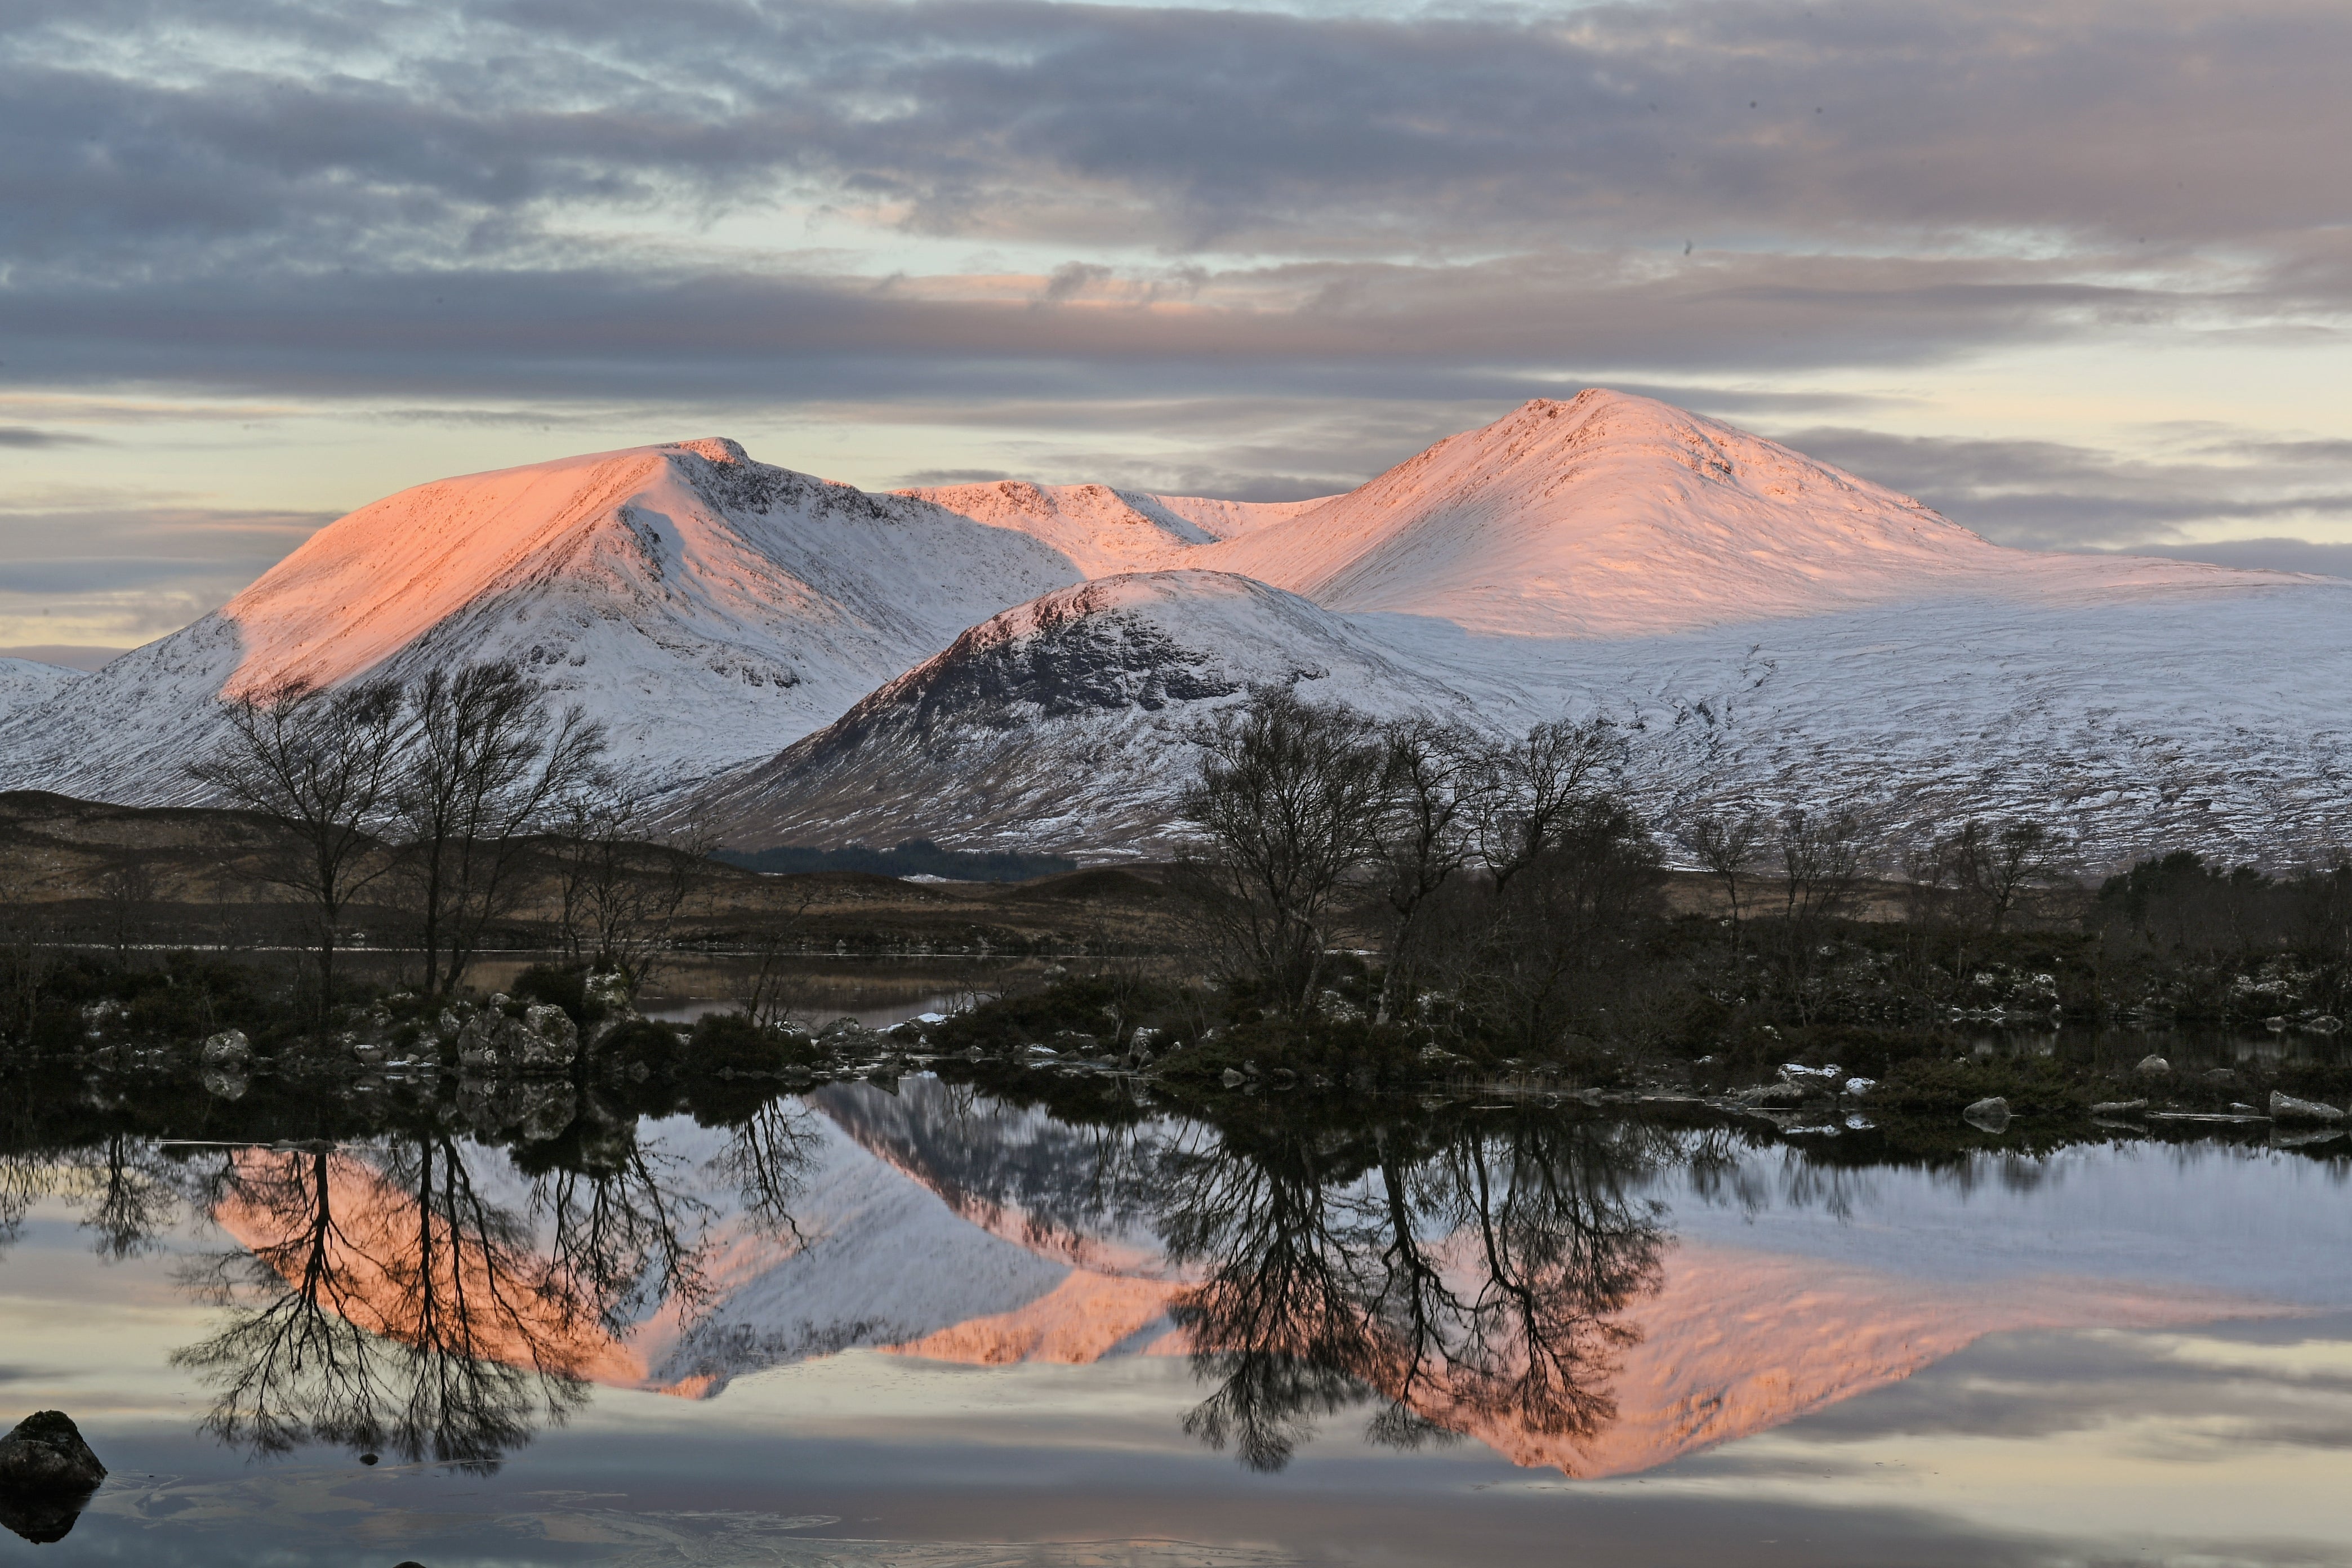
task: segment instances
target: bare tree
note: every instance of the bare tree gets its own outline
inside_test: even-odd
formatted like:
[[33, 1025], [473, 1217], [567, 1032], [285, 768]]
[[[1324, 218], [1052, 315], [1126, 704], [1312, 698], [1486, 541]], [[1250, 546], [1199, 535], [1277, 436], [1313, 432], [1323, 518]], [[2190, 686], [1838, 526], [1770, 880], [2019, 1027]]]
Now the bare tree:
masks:
[[1246, 702], [1190, 733], [1203, 753], [1200, 777], [1182, 795], [1179, 811], [1208, 836], [1206, 851], [1186, 861], [1182, 870], [1232, 976], [1254, 981], [1277, 1010], [1297, 1016], [1313, 1012], [1342, 885], [1369, 855], [1382, 788], [1384, 760], [1371, 720], [1346, 705], [1311, 706], [1283, 687], [1255, 689]]
[[741, 973], [737, 991], [740, 1009], [754, 1026], [764, 1030], [782, 1028], [805, 1009], [807, 988], [804, 973], [795, 962], [798, 934], [815, 894], [804, 882], [786, 894], [783, 908], [762, 911], [749, 944], [751, 962]]
[[157, 883], [150, 857], [136, 846], [119, 846], [108, 853], [97, 882], [107, 921], [107, 933], [118, 964], [127, 964], [130, 949], [146, 936], [157, 894]]
[[1612, 771], [1622, 764], [1626, 749], [1623, 739], [1609, 721], [1597, 719], [1580, 724], [1557, 721], [1533, 727], [1523, 740], [1486, 752], [1482, 764], [1485, 776], [1476, 797], [1482, 811], [1477, 828], [1480, 852], [1499, 893], [1552, 843], [1561, 825]]
[[461, 980], [487, 925], [511, 906], [521, 884], [518, 870], [531, 836], [551, 826], [559, 803], [607, 784], [598, 764], [605, 745], [604, 730], [575, 706], [551, 715], [539, 690], [510, 663], [488, 663], [425, 676], [409, 693], [412, 731], [394, 796], [405, 839], [401, 860], [419, 912], [426, 994], [453, 989]]
[[1372, 872], [1391, 921], [1389, 964], [1377, 1002], [1376, 1021], [1388, 1022], [1402, 997], [1410, 998], [1423, 918], [1433, 900], [1474, 858], [1484, 770], [1477, 739], [1456, 726], [1417, 716], [1383, 726], [1381, 737], [1384, 752], [1381, 798], [1373, 832]]
[[1624, 801], [1596, 790], [1579, 796], [1552, 823], [1546, 844], [1520, 863], [1512, 881], [1492, 884], [1482, 907], [1475, 910], [1475, 931], [1464, 954], [1456, 989], [1519, 1049], [1535, 1053], [1549, 1049], [1614, 987], [1630, 942], [1652, 912], [1662, 874], [1659, 854], [1643, 825]]
[[1730, 816], [1703, 816], [1689, 822], [1676, 834], [1678, 843], [1723, 884], [1729, 910], [1734, 951], [1739, 948], [1743, 918], [1740, 884], [1753, 873], [1765, 847], [1768, 825], [1751, 811]]
[[389, 868], [374, 830], [383, 824], [406, 731], [401, 689], [394, 681], [373, 681], [329, 690], [297, 682], [236, 699], [226, 704], [230, 732], [213, 755], [189, 765], [192, 777], [236, 805], [270, 819], [284, 837], [279, 851], [262, 858], [262, 876], [309, 905], [320, 979], [321, 1017], [332, 1004], [339, 930], [349, 902]]
[[688, 907], [707, 887], [717, 832], [700, 817], [663, 824], [654, 796], [605, 783], [574, 788], [559, 802], [551, 840], [556, 859], [564, 942], [572, 958], [602, 969], [623, 969], [641, 985], [650, 979]]
[[1824, 922], [1848, 906], [1866, 868], [1871, 833], [1862, 814], [1850, 806], [1826, 812], [1811, 814], [1800, 808], [1784, 812], [1777, 823], [1776, 849], [1783, 877], [1783, 935], [1790, 985], [1802, 1018], [1810, 1015], [1810, 985]]

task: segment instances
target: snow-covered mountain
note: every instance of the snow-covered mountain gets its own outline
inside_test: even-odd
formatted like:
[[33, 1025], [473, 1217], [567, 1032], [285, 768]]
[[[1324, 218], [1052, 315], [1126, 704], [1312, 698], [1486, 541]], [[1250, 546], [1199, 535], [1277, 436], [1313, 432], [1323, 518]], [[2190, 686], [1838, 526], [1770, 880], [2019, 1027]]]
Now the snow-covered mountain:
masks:
[[896, 493], [929, 501], [973, 519], [1029, 534], [1062, 551], [1088, 578], [1194, 563], [1200, 547], [1239, 538], [1325, 504], [1320, 500], [1282, 503], [1252, 503], [1121, 491], [1099, 485], [1041, 486], [1023, 481], [904, 490]]
[[1351, 492], [1314, 503], [1203, 551], [1194, 563], [1252, 576], [1295, 591], [1336, 612], [1423, 617], [1486, 636], [1645, 637], [1704, 626], [1756, 623], [1963, 595], [2063, 604], [2147, 592], [2191, 591], [2263, 576], [2158, 559], [2036, 553], [1998, 547], [1912, 500], [1766, 440], [1650, 399], [1591, 390], [1570, 401], [1534, 400], [1493, 424], [1449, 438]]
[[2352, 673], [2352, 588], [2336, 582], [2163, 560], [2039, 553], [1996, 547], [1911, 500], [1752, 437], [1647, 400], [1591, 392], [1570, 403], [1541, 402], [1442, 444], [1350, 494], [1255, 517], [1220, 539], [1183, 545], [1160, 533], [1132, 557], [1191, 568], [1122, 577], [1007, 611], [774, 760], [715, 779], [706, 794], [743, 842], [884, 842], [916, 835], [967, 845], [1151, 856], [1173, 843], [1172, 802], [1193, 766], [1187, 727], [1268, 679], [1384, 713], [1413, 709], [1505, 731], [1553, 717], [1611, 717], [1633, 742], [1626, 786], [1658, 816], [1718, 802], [1760, 807], [1865, 803], [1896, 837], [1961, 813], [2040, 814], [2073, 833], [2094, 866], [2164, 846], [2273, 862], [2328, 852], [2352, 834], [2346, 750]]
[[84, 670], [17, 658], [0, 658], [0, 723], [20, 710], [43, 702], [84, 676]]
[[1634, 741], [1628, 786], [1656, 810], [1726, 799], [1769, 807], [1862, 798], [1898, 827], [1958, 812], [2042, 812], [2078, 833], [2095, 864], [2163, 845], [2280, 862], [2325, 851], [2352, 835], [2343, 758], [2352, 674], [2352, 584], [2165, 560], [2040, 553], [1997, 547], [1914, 501], [1767, 441], [1650, 400], [1600, 391], [1537, 403], [1444, 442], [1343, 497], [1268, 505], [1007, 482], [875, 496], [755, 462], [724, 440], [631, 449], [424, 485], [335, 522], [213, 616], [0, 718], [0, 784], [136, 802], [184, 797], [183, 764], [218, 734], [217, 700], [294, 678], [327, 681], [505, 656], [606, 722], [634, 777], [698, 788], [743, 845], [934, 839], [1113, 856], [1165, 847], [1172, 799], [1192, 767], [1185, 727], [1268, 679], [1387, 713], [1417, 709], [1507, 731], [1549, 717], [1607, 714]]
[[927, 832], [982, 842], [1153, 845], [1163, 837], [1190, 762], [1182, 723], [1236, 700], [1253, 684], [1290, 683], [1315, 699], [1338, 700], [1385, 713], [1458, 706], [1465, 698], [1394, 657], [1376, 639], [1300, 596], [1234, 574], [1181, 570], [1117, 575], [1055, 592], [996, 616], [770, 762], [720, 777], [701, 797], [743, 842], [895, 843]]
[[993, 612], [1082, 576], [1063, 553], [1019, 531], [981, 523], [918, 499], [872, 495], [750, 460], [734, 442], [712, 439], [593, 455], [427, 484], [378, 501], [329, 525], [221, 609], [0, 724], [0, 783], [141, 803], [184, 796], [182, 767], [219, 732], [218, 700], [298, 679], [320, 684], [499, 658], [516, 659], [557, 701], [580, 703], [611, 727], [615, 756], [641, 778], [690, 778], [788, 744]]

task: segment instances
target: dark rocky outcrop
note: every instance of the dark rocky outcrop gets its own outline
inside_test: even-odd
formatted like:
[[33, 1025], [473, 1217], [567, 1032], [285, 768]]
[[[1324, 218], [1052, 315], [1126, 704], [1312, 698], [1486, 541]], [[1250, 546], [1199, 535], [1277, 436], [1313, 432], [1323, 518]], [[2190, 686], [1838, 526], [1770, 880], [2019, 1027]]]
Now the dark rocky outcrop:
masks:
[[29, 1542], [43, 1545], [63, 1539], [107, 1472], [68, 1416], [58, 1411], [41, 1411], [28, 1416], [0, 1440], [0, 1524]]

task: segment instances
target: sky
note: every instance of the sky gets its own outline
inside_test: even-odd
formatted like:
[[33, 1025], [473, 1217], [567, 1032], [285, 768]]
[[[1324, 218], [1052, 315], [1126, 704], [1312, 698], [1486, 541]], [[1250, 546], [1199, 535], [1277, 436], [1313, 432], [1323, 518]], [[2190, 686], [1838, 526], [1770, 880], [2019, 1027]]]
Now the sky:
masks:
[[0, 647], [83, 663], [165, 634], [219, 604], [333, 516], [426, 479], [616, 447], [726, 434], [764, 460], [871, 488], [1012, 477], [1261, 500], [1334, 493], [1523, 401], [1601, 384], [1667, 398], [1907, 491], [2002, 543], [2138, 551], [2352, 574], [2352, 6], [2336, 0], [1653, 0], [1640, 4], [1091, 5], [1026, 0], [0, 0]]

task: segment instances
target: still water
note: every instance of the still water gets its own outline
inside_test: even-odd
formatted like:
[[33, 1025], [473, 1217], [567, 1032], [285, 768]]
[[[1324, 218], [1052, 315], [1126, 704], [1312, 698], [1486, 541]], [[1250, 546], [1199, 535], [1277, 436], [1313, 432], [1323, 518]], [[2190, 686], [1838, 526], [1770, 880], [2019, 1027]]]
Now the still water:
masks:
[[1790, 1145], [1765, 1128], [1663, 1126], [1524, 1104], [1391, 1104], [1342, 1116], [1266, 1103], [1216, 1122], [1157, 1110], [1111, 1078], [1060, 1080], [1055, 1114], [919, 1075], [781, 1096], [742, 1086], [588, 1088], [561, 1136], [520, 1142], [512, 1110], [431, 1083], [336, 1093], [263, 1080], [232, 1104], [163, 1075], [0, 1082], [0, 1417], [68, 1410], [113, 1473], [60, 1542], [0, 1534], [0, 1563], [474, 1564], [2352, 1563], [2352, 1163], [2346, 1143], [2100, 1142], [2031, 1157], [1990, 1146], [1906, 1159], [1859, 1134]]

